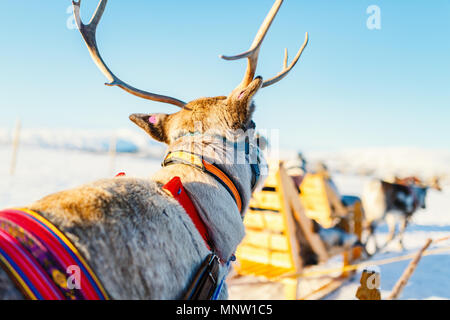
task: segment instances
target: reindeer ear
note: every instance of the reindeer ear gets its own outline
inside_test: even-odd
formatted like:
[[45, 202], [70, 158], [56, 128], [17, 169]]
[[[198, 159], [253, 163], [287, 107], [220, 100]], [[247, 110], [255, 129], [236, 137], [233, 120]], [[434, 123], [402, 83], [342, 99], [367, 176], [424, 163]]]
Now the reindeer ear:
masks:
[[252, 114], [254, 110], [253, 97], [258, 91], [261, 87], [263, 83], [262, 77], [256, 77], [245, 89], [239, 86], [234, 90], [232, 92], [228, 97], [227, 103], [233, 112], [236, 112], [237, 117], [236, 121], [238, 118], [241, 126], [245, 126], [251, 119]]
[[168, 118], [168, 114], [133, 114], [129, 116], [130, 120], [140, 127], [156, 140], [160, 142], [168, 143], [168, 138], [166, 132], [166, 126]]
[[228, 98], [230, 100], [236, 103], [244, 103], [248, 105], [250, 104], [253, 98], [253, 97], [258, 91], [261, 87], [263, 83], [263, 81], [262, 77], [257, 76], [246, 88], [239, 87], [234, 90], [233, 91]]

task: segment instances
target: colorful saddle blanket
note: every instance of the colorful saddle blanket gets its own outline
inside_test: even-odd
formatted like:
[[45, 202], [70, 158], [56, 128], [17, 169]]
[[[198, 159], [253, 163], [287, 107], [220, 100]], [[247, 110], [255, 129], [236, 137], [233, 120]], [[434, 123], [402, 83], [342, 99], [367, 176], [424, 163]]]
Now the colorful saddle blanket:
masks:
[[10, 209], [0, 211], [0, 264], [11, 277], [26, 298], [34, 300], [107, 300], [108, 296], [101, 283], [80, 253], [65, 235], [47, 220], [37, 213], [26, 209]]

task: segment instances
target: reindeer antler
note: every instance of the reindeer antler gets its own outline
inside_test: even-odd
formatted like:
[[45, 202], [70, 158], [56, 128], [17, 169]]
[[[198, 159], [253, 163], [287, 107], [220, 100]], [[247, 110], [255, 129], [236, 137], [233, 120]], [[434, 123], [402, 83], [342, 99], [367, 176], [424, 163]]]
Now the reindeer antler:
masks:
[[181, 108], [185, 107], [186, 103], [182, 101], [172, 97], [156, 94], [140, 90], [129, 85], [122, 81], [117, 77], [115, 76], [102, 59], [97, 46], [96, 37], [96, 30], [99, 22], [104, 12], [108, 0], [100, 0], [99, 4], [90, 22], [86, 25], [81, 21], [80, 12], [80, 8], [81, 0], [77, 1], [72, 1], [74, 10], [75, 21], [85, 41], [90, 54], [96, 65], [107, 78], [110, 82], [105, 85], [112, 86], [117, 86], [126, 91], [134, 95], [146, 99], [171, 104], [175, 105]]
[[[242, 87], [246, 87], [253, 81], [257, 66], [260, 49], [266, 35], [284, 0], [277, 0], [262, 24], [249, 50], [241, 54], [233, 56], [227, 56], [221, 55], [220, 58], [227, 60], [237, 60], [245, 58], [248, 58], [248, 66], [243, 80], [240, 85]], [[300, 58], [303, 51], [308, 43], [308, 33], [306, 32], [305, 41], [292, 62], [288, 67], [288, 52], [285, 48], [285, 57], [282, 71], [274, 77], [264, 82], [262, 87], [267, 87], [276, 83], [283, 79], [294, 67]]]

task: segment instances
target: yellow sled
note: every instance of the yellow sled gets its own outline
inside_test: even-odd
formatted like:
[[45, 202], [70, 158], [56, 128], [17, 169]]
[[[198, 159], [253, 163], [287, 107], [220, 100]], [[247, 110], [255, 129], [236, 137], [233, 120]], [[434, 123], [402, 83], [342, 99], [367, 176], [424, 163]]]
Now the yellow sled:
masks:
[[[267, 280], [282, 283], [284, 287], [284, 299], [319, 299], [335, 290], [351, 275], [347, 272], [342, 272], [336, 277], [328, 278], [328, 282], [308, 291], [299, 288], [303, 273], [311, 271], [315, 266], [306, 267], [300, 253], [308, 247], [317, 255], [320, 264], [326, 263], [334, 253], [329, 253], [318, 234], [314, 232], [312, 218], [317, 218], [320, 211], [320, 223], [326, 222], [331, 224], [334, 215], [331, 210], [319, 211], [325, 208], [324, 204], [330, 201], [328, 194], [318, 188], [320, 180], [318, 176], [305, 177], [301, 197], [292, 179], [288, 175], [281, 162], [277, 162], [270, 166], [271, 171], [263, 191], [254, 194], [244, 221], [246, 228], [246, 236], [236, 252], [237, 262], [235, 269], [238, 275], [263, 277]], [[346, 219], [347, 231], [360, 233], [360, 227], [361, 217], [357, 214], [350, 214], [351, 210], [347, 210], [347, 216], [342, 214]], [[348, 265], [351, 261], [360, 256], [357, 250], [347, 250], [343, 255], [343, 266]], [[305, 201], [312, 202], [312, 198], [320, 200], [321, 209], [310, 206], [306, 209], [302, 202]], [[308, 197], [308, 193], [314, 196]]]

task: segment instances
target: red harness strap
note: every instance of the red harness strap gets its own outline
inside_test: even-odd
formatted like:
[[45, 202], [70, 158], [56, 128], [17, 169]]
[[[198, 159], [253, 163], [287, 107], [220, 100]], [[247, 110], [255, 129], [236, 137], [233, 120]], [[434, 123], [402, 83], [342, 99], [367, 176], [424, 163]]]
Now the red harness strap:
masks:
[[[162, 187], [166, 190], [174, 197], [184, 209], [192, 221], [205, 242], [205, 244], [210, 251], [211, 249], [211, 242], [206, 226], [201, 218], [198, 213], [192, 201], [184, 188], [180, 178], [179, 177], [175, 177]], [[122, 172], [118, 174], [117, 173], [116, 177], [123, 177], [127, 175]]]
[[211, 250], [210, 239], [206, 226], [201, 218], [198, 213], [192, 201], [184, 188], [180, 178], [179, 177], [175, 177], [162, 187], [169, 192], [175, 198], [184, 209], [191, 219], [200, 234], [204, 240], [206, 245], [209, 250]]

